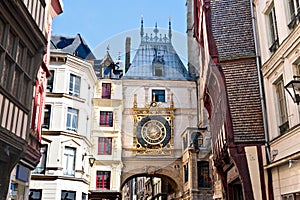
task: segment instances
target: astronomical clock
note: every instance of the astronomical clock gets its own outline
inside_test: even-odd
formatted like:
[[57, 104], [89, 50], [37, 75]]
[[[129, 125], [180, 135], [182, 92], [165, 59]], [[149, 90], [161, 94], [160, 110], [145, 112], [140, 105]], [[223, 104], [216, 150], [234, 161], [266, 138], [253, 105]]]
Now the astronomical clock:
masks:
[[174, 135], [173, 131], [174, 127], [173, 125], [174, 113], [173, 102], [171, 99], [170, 107], [162, 107], [160, 102], [153, 101], [147, 104], [142, 108], [138, 108], [136, 102], [136, 95], [135, 100], [134, 107], [132, 108], [132, 112], [134, 119], [133, 147], [135, 150], [137, 155], [172, 155], [174, 148]]

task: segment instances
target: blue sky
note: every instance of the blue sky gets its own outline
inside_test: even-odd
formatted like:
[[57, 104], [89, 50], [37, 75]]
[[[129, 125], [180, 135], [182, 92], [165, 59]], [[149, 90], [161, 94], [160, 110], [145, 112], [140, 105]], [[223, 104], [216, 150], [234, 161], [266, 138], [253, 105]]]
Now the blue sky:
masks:
[[[79, 32], [91, 49], [100, 53], [95, 56], [101, 56], [101, 52], [106, 52], [106, 47], [109, 45], [111, 52], [122, 52], [124, 48], [127, 33], [134, 30], [139, 32], [141, 15], [144, 15], [144, 27], [154, 27], [156, 22], [159, 28], [168, 29], [168, 24], [169, 16], [171, 16], [172, 26], [172, 30], [176, 33], [181, 34], [185, 37], [186, 27], [186, 13], [185, 0], [63, 0], [64, 7], [63, 9], [63, 13], [55, 18], [53, 24], [53, 30], [52, 34], [70, 36], [74, 36]], [[173, 41], [176, 51], [177, 49], [175, 43], [174, 38]], [[116, 40], [118, 44], [114, 44], [113, 40]], [[118, 37], [124, 38], [118, 40]]]

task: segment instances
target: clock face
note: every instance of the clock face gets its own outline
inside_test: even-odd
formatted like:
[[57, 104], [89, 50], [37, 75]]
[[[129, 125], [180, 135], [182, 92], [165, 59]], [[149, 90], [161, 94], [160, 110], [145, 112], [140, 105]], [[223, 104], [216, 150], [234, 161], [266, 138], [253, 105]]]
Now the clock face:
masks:
[[158, 144], [162, 142], [166, 136], [166, 129], [164, 125], [161, 121], [155, 120], [149, 120], [142, 126], [141, 135], [144, 140], [149, 144], [154, 144], [154, 145]]
[[137, 128], [137, 138], [140, 144], [145, 147], [149, 147], [157, 145], [159, 145], [163, 147], [169, 142], [171, 136], [170, 131], [170, 127], [167, 121], [167, 120], [162, 117], [158, 116], [150, 116], [152, 117], [147, 117], [142, 119], [138, 125]]

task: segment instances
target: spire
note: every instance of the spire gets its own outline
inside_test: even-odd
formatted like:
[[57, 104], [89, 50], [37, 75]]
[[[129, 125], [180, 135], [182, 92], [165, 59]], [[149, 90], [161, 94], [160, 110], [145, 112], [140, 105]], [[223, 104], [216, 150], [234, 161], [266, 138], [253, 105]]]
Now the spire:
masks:
[[169, 18], [169, 34], [168, 34], [170, 42], [171, 42], [172, 35], [171, 26], [171, 15]]
[[156, 21], [155, 28], [153, 31], [155, 33], [154, 40], [156, 43], [158, 40], [159, 39], [157, 35], [159, 31], [157, 27], [157, 23]]
[[144, 33], [143, 20], [143, 15], [141, 15], [141, 30], [140, 31], [141, 39], [143, 39]]

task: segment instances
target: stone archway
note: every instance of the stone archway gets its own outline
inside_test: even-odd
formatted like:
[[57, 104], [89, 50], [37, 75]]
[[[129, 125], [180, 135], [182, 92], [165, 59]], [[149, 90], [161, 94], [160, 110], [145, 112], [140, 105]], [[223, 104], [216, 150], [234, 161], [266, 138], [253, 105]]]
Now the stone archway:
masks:
[[143, 161], [143, 159], [135, 158], [128, 158], [123, 161], [124, 167], [122, 171], [121, 178], [121, 190], [125, 184], [131, 179], [135, 177], [143, 176], [150, 177], [158, 177], [163, 179], [171, 185], [175, 192], [175, 198], [181, 197], [183, 189], [182, 172], [182, 166], [181, 168], [182, 163], [181, 158], [177, 159], [171, 158], [173, 159], [161, 158], [148, 158], [147, 161]]

